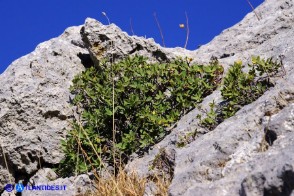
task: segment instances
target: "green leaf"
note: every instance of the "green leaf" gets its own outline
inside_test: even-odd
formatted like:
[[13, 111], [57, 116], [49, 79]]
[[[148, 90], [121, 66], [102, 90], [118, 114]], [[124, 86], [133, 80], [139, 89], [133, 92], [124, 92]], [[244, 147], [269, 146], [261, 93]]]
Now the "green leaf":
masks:
[[111, 110], [107, 108], [104, 110], [106, 111], [106, 115], [110, 116], [114, 115], [113, 114], [112, 110]]

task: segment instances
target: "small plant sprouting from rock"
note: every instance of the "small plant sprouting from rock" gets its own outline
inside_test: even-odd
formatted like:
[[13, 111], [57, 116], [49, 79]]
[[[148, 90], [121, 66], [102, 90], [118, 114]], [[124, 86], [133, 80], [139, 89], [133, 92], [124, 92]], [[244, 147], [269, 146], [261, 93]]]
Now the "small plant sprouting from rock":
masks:
[[199, 123], [201, 127], [204, 127], [210, 130], [214, 129], [217, 125], [218, 124], [217, 119], [216, 106], [214, 101], [209, 104], [210, 110], [206, 112], [206, 117], [202, 119], [200, 114], [199, 116], [198, 114], [197, 118], [201, 120], [200, 121]]
[[250, 74], [256, 76], [254, 77], [261, 76], [259, 77], [265, 76], [269, 81], [269, 77], [275, 76], [279, 71], [282, 67], [284, 69], [281, 71], [285, 71], [281, 59], [280, 62], [278, 61], [273, 60], [273, 58], [263, 59], [261, 59], [258, 55], [257, 57], [253, 56], [252, 59], [252, 64], [249, 64], [249, 67], [251, 67], [251, 69], [249, 72]]
[[248, 73], [242, 72], [242, 62], [235, 62], [233, 66], [229, 69], [228, 73], [224, 79], [223, 84], [221, 89], [221, 93], [223, 98], [226, 103], [222, 110], [220, 115], [225, 119], [230, 117], [234, 115], [241, 107], [250, 103], [258, 99], [268, 89], [274, 85], [270, 80], [270, 77], [275, 75], [282, 66], [280, 62], [275, 61], [271, 58], [265, 60], [258, 57], [252, 57], [252, 64], [249, 64], [250, 69]]
[[223, 99], [222, 104], [216, 107], [213, 101], [210, 105], [210, 111], [206, 113], [206, 117], [200, 121], [200, 125], [202, 125], [210, 130], [226, 119], [232, 116], [242, 107], [258, 99], [267, 90], [274, 85], [270, 80], [270, 77], [276, 76], [280, 69], [283, 67], [282, 62], [274, 61], [273, 58], [266, 59], [262, 59], [258, 56], [259, 57], [252, 57], [252, 64], [248, 64], [250, 69], [247, 73], [242, 70], [243, 66], [241, 61], [237, 61], [231, 66], [223, 80], [222, 84], [220, 88]]
[[188, 144], [195, 140], [195, 139], [197, 135], [197, 129], [191, 132], [189, 132], [182, 136], [178, 136], [180, 137], [178, 142], [176, 143], [176, 147], [180, 148], [184, 147]]
[[[87, 69], [81, 74], [74, 78], [72, 86], [70, 90], [75, 96], [73, 104], [82, 108], [81, 122], [75, 121], [73, 124], [73, 128], [68, 134], [67, 138], [63, 142], [65, 157], [61, 165], [61, 169], [63, 173], [72, 174], [77, 164], [77, 172], [79, 173], [88, 171], [94, 168], [101, 168], [102, 162], [115, 167], [114, 161], [118, 164], [127, 160], [129, 154], [154, 144], [163, 138], [167, 133], [166, 128], [177, 121], [182, 116], [195, 107], [206, 96], [213, 92], [221, 80], [223, 71], [223, 67], [217, 64], [213, 64], [209, 66], [199, 65], [191, 65], [188, 59], [178, 59], [173, 62], [148, 64], [146, 59], [139, 56], [129, 57], [117, 63], [111, 64], [106, 61], [101, 61], [99, 65], [94, 66]], [[112, 141], [113, 103], [113, 94], [115, 103], [115, 146]], [[112, 160], [114, 156], [112, 156], [114, 148], [117, 154], [118, 160]], [[114, 87], [115, 94], [112, 92], [113, 88], [113, 77], [115, 82]]]

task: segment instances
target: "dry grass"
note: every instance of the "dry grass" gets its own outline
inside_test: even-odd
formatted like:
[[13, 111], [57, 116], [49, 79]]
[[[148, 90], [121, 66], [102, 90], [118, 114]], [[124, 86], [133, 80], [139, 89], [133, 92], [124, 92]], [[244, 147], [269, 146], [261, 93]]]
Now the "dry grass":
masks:
[[120, 169], [115, 176], [113, 175], [107, 178], [102, 178], [96, 179], [96, 191], [85, 195], [92, 196], [143, 196], [145, 192], [146, 186], [149, 182], [153, 182], [156, 188], [153, 190], [152, 194], [158, 196], [168, 196], [168, 188], [170, 184], [170, 181], [163, 177], [156, 176], [149, 179], [145, 178], [141, 178], [135, 173], [128, 174], [122, 169]]
[[165, 177], [159, 176], [155, 176], [153, 179], [153, 181], [155, 184], [157, 188], [156, 193], [155, 191], [154, 195], [159, 196], [167, 196], [168, 194], [168, 187], [169, 187], [171, 183], [170, 179]]
[[[94, 172], [95, 179], [95, 183], [96, 191], [88, 192], [82, 196], [143, 196], [145, 192], [148, 183], [155, 185], [152, 189], [152, 195], [159, 196], [168, 196], [168, 189], [170, 182], [169, 178], [162, 176], [158, 176], [156, 175], [151, 177], [145, 178], [140, 177], [134, 172], [129, 174], [123, 169], [122, 162], [118, 167], [117, 172], [113, 173], [106, 171], [105, 175], [100, 175], [96, 172]], [[77, 134], [77, 138], [79, 149], [85, 158], [84, 160], [86, 163], [91, 161], [90, 160], [87, 153], [82, 147], [79, 136]], [[93, 145], [88, 137], [86, 132], [80, 124], [81, 130], [85, 133], [86, 137], [90, 143], [92, 148], [95, 150]], [[96, 154], [104, 167], [103, 161], [97, 152], [95, 151]], [[96, 169], [92, 167], [92, 171], [96, 171]]]
[[143, 195], [145, 190], [145, 187], [147, 180], [143, 178], [139, 178], [135, 173], [130, 174], [130, 175], [126, 174], [126, 172], [121, 169], [120, 170], [116, 176], [112, 176], [108, 178], [101, 178], [97, 180], [97, 190], [96, 195], [107, 196], [117, 195], [120, 196], [136, 196]]

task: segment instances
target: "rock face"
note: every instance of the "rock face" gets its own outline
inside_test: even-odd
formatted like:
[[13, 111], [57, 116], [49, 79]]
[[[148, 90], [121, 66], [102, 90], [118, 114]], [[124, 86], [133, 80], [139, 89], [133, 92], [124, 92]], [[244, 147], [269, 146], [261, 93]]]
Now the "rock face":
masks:
[[[188, 56], [193, 58], [195, 62], [208, 62], [212, 56], [216, 56], [226, 69], [234, 61], [240, 59], [247, 62], [252, 55], [259, 55], [263, 57], [280, 56], [283, 60], [287, 75], [275, 78], [276, 85], [256, 101], [242, 108], [235, 116], [228, 119], [211, 131], [207, 131], [198, 125], [197, 114], [202, 114], [202, 110], [196, 109], [185, 115], [167, 137], [150, 149], [146, 155], [139, 157], [135, 154], [127, 166], [127, 170], [136, 170], [141, 175], [150, 175], [154, 171], [149, 171], [149, 166], [160, 151], [164, 150], [173, 164], [173, 179], [169, 191], [171, 195], [291, 195], [294, 188], [294, 71], [294, 4], [293, 0], [268, 0], [256, 9], [256, 13], [260, 15], [262, 19], [258, 21], [254, 13], [250, 13], [239, 23], [223, 32], [208, 44], [201, 47], [195, 51], [190, 51], [180, 48], [162, 48], [151, 39], [146, 39], [134, 36], [129, 36], [113, 24], [105, 26], [93, 19], [87, 19], [83, 26], [69, 28], [60, 36], [39, 45], [35, 51], [13, 62], [9, 67], [0, 77], [0, 142], [1, 146], [0, 161], [0, 193], [7, 183], [20, 181], [53, 184], [63, 183], [74, 188], [69, 190], [65, 195], [75, 195], [83, 193], [92, 186], [88, 177], [84, 175], [67, 179], [58, 179], [52, 170], [40, 168], [51, 168], [63, 158], [60, 142], [65, 136], [76, 109], [70, 105], [71, 97], [69, 90], [73, 77], [102, 58], [107, 57], [117, 61], [125, 56], [138, 54], [149, 57], [150, 61], [164, 61], [180, 56]], [[203, 109], [207, 108], [209, 103], [213, 100], [218, 104], [221, 100], [220, 92], [217, 90], [205, 99], [201, 105]], [[177, 144], [190, 132], [196, 132], [196, 138], [182, 148], [178, 148]], [[81, 186], [87, 187], [79, 192]], [[54, 178], [43, 178], [49, 175]]]
[[[276, 85], [256, 101], [244, 107], [233, 117], [226, 120], [209, 133], [198, 125], [197, 114], [203, 114], [197, 109], [183, 117], [178, 123], [177, 127], [172, 130], [171, 134], [153, 148], [148, 154], [141, 158], [135, 158], [128, 166], [129, 171], [135, 169], [142, 175], [149, 175], [153, 172], [147, 168], [153, 161], [155, 156], [159, 153], [159, 149], [163, 149], [169, 152], [174, 152], [174, 176], [169, 191], [171, 195], [262, 195], [290, 195], [294, 187], [293, 179], [294, 175], [293, 164], [294, 150], [293, 146], [294, 116], [294, 72], [293, 68], [294, 58], [294, 30], [294, 10], [293, 1], [277, 0], [268, 0], [256, 9], [257, 14], [261, 14], [262, 18], [259, 22], [254, 13], [250, 13], [239, 23], [223, 32], [208, 44], [193, 53], [193, 57], [200, 62], [207, 62], [212, 55], [220, 58], [220, 62], [226, 67], [234, 61], [240, 59], [247, 62], [252, 55], [260, 55], [266, 57], [277, 57], [281, 54], [287, 74], [283, 77], [276, 78]], [[203, 109], [208, 109], [208, 103], [214, 101], [218, 104], [221, 100], [220, 92], [216, 91], [201, 103]], [[180, 142], [188, 134], [196, 131], [196, 138], [183, 148], [178, 148], [176, 144]], [[267, 150], [264, 146], [269, 146]]]
[[96, 63], [102, 58], [106, 57], [115, 61], [123, 58], [130, 55], [138, 55], [148, 57], [149, 61], [165, 61], [173, 59], [180, 56], [191, 56], [193, 51], [189, 51], [182, 48], [163, 48], [159, 45], [155, 43], [153, 39], [143, 39], [142, 37], [132, 36], [127, 35], [127, 33], [121, 31], [118, 27], [113, 24], [108, 25], [110, 26], [105, 26], [99, 22], [93, 19], [88, 18], [85, 23], [85, 24], [81, 30], [81, 35], [84, 42], [89, 51], [92, 60]]
[[[79, 35], [80, 27], [73, 27], [68, 29], [59, 37], [38, 45], [35, 51], [13, 62], [5, 72], [0, 77], [0, 141], [5, 153], [0, 152], [0, 190], [3, 190], [3, 185], [9, 182], [8, 173], [17, 180], [23, 180], [29, 176], [37, 172], [40, 167], [49, 166], [59, 163], [63, 156], [60, 147], [60, 141], [66, 134], [65, 130], [69, 127], [69, 120], [72, 115], [72, 110], [69, 103], [69, 87], [74, 76], [82, 71], [84, 67], [78, 54], [83, 55], [89, 55], [83, 44]], [[4, 153], [7, 160], [7, 166], [4, 160]]]
[[[72, 96], [69, 91], [69, 87], [74, 76], [83, 71], [87, 67], [91, 66], [100, 59], [106, 57], [113, 57], [117, 60], [127, 55], [133, 55], [137, 54], [150, 57], [151, 61], [165, 60], [190, 53], [192, 53], [180, 48], [176, 49], [166, 49], [162, 48], [151, 39], [147, 40], [135, 36], [130, 37], [114, 25], [105, 26], [93, 19], [88, 18], [83, 26], [69, 28], [60, 36], [39, 45], [35, 51], [13, 62], [5, 72], [0, 77], [0, 141], [2, 149], [0, 155], [0, 193], [4, 188], [7, 183], [22, 181], [25, 183], [41, 168], [46, 167], [52, 167], [59, 163], [63, 157], [60, 141], [65, 138], [66, 132], [70, 127], [70, 123], [75, 113], [75, 109], [70, 104]], [[108, 45], [112, 44], [111, 51]]]
[[29, 184], [32, 185], [58, 185], [64, 187], [65, 190], [45, 191], [23, 191], [22, 195], [25, 196], [40, 196], [44, 195], [48, 196], [67, 195], [83, 195], [89, 192], [94, 191], [94, 182], [90, 179], [88, 175], [84, 174], [85, 175], [80, 175], [76, 177], [65, 178], [65, 179], [61, 178], [57, 178], [57, 176], [54, 171], [48, 168], [43, 168], [45, 169], [40, 169], [34, 176], [30, 178]]

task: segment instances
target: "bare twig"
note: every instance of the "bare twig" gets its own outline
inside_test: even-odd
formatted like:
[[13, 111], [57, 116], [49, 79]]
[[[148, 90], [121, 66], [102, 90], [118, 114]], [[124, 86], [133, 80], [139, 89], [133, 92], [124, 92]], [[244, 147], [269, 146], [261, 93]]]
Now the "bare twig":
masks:
[[86, 138], [88, 141], [91, 147], [94, 151], [95, 154], [99, 160], [99, 161], [105, 168], [105, 165], [101, 157], [102, 156], [99, 156], [98, 152], [97, 152], [95, 147], [94, 146], [87, 133], [84, 129], [81, 123], [81, 122], [78, 121], [77, 124], [78, 122], [79, 127], [83, 132], [85, 134]]
[[[79, 155], [80, 145], [80, 133], [81, 133], [79, 130], [78, 140], [77, 140], [79, 145], [78, 148], [77, 154], [77, 158], [75, 172], [75, 178], [73, 179], [76, 179], [78, 174], [79, 159]], [[74, 181], [74, 188], [76, 185], [76, 181]], [[76, 189], [74, 189], [74, 194], [76, 194]]]
[[282, 73], [281, 77], [284, 77], [287, 73], [285, 67], [283, 63], [283, 59], [286, 57], [283, 55], [279, 55], [280, 62], [282, 69], [283, 73]]
[[[113, 154], [114, 168], [116, 164], [115, 155], [116, 151], [115, 150], [115, 143], [116, 145], [115, 137], [116, 133], [115, 126], [115, 105], [114, 103], [115, 99], [114, 95], [115, 97], [114, 87], [115, 89], [114, 84], [114, 77], [113, 66], [112, 69], [112, 76], [113, 74], [112, 81], [113, 79], [112, 84], [112, 120], [113, 136]], [[114, 171], [115, 173], [115, 170]]]
[[[112, 80], [112, 126], [113, 146], [113, 154], [114, 168], [116, 164], [115, 155], [116, 151], [115, 150], [115, 143], [116, 145], [115, 137], [116, 133], [115, 126], [115, 102], [114, 104], [115, 98], [115, 82], [115, 78], [114, 80], [115, 75], [113, 70], [114, 56], [112, 52], [112, 58], [110, 62], [111, 64]], [[109, 24], [110, 26], [110, 21], [106, 13], [104, 12], [101, 13], [107, 18]], [[113, 48], [113, 41], [111, 41], [111, 48]], [[115, 174], [115, 169], [114, 171], [114, 176]]]
[[106, 13], [104, 12], [102, 12], [102, 15], [105, 16], [106, 20], [107, 19], [109, 25], [110, 25], [110, 21]]
[[38, 151], [37, 154], [39, 163], [40, 169], [42, 169], [41, 160], [40, 156], [41, 158], [40, 151]]
[[[6, 154], [2, 145], [3, 143], [0, 137], [0, 143], [1, 147], [4, 160], [6, 168], [6, 169], [8, 172], [9, 173], [8, 163], [7, 164]], [[10, 184], [12, 184], [12, 180], [10, 176], [10, 174], [9, 174], [8, 175]]]
[[261, 20], [260, 16], [256, 13], [255, 9], [249, 0], [246, 0], [249, 5], [256, 16], [259, 21]]
[[185, 12], [186, 20], [186, 40], [184, 48], [186, 49], [188, 42], [190, 31], [189, 26], [189, 22], [187, 12]]
[[132, 22], [132, 18], [130, 18], [130, 27], [132, 34], [133, 36], [134, 34], [133, 26]]
[[164, 37], [162, 31], [160, 24], [157, 17], [156, 12], [153, 13], [153, 14], [156, 22], [159, 30], [160, 32], [161, 37], [163, 46], [165, 47]]

